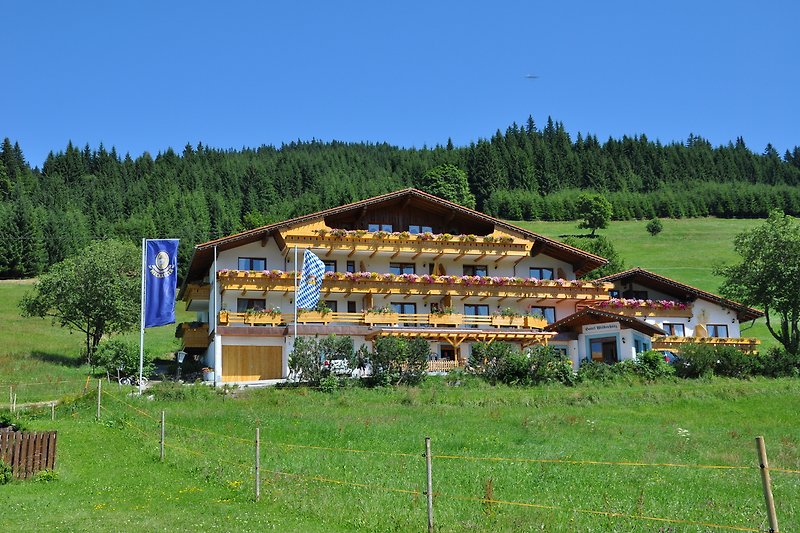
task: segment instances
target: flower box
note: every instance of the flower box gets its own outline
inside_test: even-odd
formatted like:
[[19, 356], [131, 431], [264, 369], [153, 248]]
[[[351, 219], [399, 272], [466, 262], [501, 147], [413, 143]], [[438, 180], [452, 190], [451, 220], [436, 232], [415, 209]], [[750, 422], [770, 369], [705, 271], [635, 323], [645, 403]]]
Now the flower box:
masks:
[[265, 325], [276, 326], [282, 323], [283, 319], [281, 314], [259, 313], [251, 313], [244, 316], [244, 323], [250, 325]]
[[320, 323], [327, 324], [331, 322], [332, 316], [330, 312], [326, 313], [322, 313], [318, 311], [305, 311], [301, 312], [298, 312], [297, 323]]
[[495, 315], [491, 317], [491, 325], [497, 327], [504, 327], [508, 326], [513, 327], [525, 327], [527, 317], [523, 316], [509, 316]]
[[548, 323], [546, 319], [542, 317], [538, 316], [525, 316], [525, 327], [533, 329], [542, 329], [548, 325]]
[[228, 324], [229, 322], [229, 312], [227, 311], [220, 311], [219, 316], [219, 324], [224, 326]]
[[395, 325], [399, 323], [399, 314], [395, 313], [383, 313], [365, 312], [364, 317], [364, 322], [371, 326], [378, 324], [391, 325]]
[[459, 313], [443, 314], [438, 314], [434, 313], [429, 315], [429, 324], [435, 326], [459, 326], [463, 324], [464, 319], [464, 315]]

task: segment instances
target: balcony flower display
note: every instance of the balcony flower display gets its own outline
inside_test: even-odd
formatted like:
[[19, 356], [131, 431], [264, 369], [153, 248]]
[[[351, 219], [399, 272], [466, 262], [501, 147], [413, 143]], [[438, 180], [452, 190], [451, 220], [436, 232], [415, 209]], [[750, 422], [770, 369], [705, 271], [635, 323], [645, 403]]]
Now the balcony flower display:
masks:
[[637, 299], [613, 298], [609, 300], [596, 303], [596, 308], [617, 309], [626, 309], [639, 308], [654, 309], [677, 310], [686, 310], [689, 304], [682, 302], [677, 302], [669, 300], [653, 300], [649, 299], [645, 300]]
[[[556, 287], [572, 288], [589, 287], [601, 288], [605, 283], [598, 281], [568, 280], [562, 278], [551, 280], [507, 276], [437, 275], [398, 274], [374, 272], [325, 272], [323, 280], [354, 282], [380, 282], [413, 283], [483, 287], [493, 286]], [[612, 299], [597, 306], [608, 308], [639, 307], [651, 307], [661, 309], [686, 309], [688, 304], [663, 300], [636, 300]], [[219, 277], [247, 277], [257, 279], [261, 278], [271, 280], [292, 280], [296, 272], [276, 270], [254, 272], [225, 269], [219, 271]]]

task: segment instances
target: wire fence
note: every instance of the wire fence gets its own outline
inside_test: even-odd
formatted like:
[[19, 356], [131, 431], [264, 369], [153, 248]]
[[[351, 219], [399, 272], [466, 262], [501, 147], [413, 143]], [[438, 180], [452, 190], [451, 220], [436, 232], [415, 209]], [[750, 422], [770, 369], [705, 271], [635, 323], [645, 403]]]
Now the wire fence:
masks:
[[[368, 491], [419, 496], [426, 494], [425, 490], [343, 479], [336, 476], [310, 473], [292, 472], [282, 469], [260, 468], [261, 454], [256, 464], [230, 459], [237, 454], [227, 453], [225, 457], [214, 455], [184, 442], [178, 444], [172, 441], [178, 439], [177, 429], [185, 441], [197, 445], [200, 436], [231, 443], [244, 456], [259, 448], [255, 439], [175, 423], [170, 420], [166, 425], [170, 430], [170, 439], [164, 439], [162, 419], [135, 405], [118, 394], [103, 390], [103, 397], [109, 398], [120, 410], [102, 406], [104, 411], [118, 418], [126, 428], [133, 429], [144, 441], [161, 446], [163, 459], [165, 450], [170, 450], [213, 463], [220, 463], [251, 474], [256, 471], [276, 477], [346, 487]], [[720, 524], [708, 521], [668, 517], [652, 516], [642, 513], [629, 513], [612, 510], [600, 510], [496, 498], [490, 493], [480, 497], [437, 492], [433, 492], [433, 496], [439, 496], [445, 501], [454, 500], [481, 504], [533, 509], [654, 523], [694, 526], [721, 530], [758, 532], [762, 529], [741, 525]], [[448, 461], [529, 463], [640, 468], [687, 469], [702, 471], [755, 471], [759, 466], [739, 465], [664, 463], [652, 463], [632, 461], [581, 460], [515, 457], [494, 457], [447, 454], [430, 454], [430, 460]], [[425, 453], [391, 450], [375, 450], [284, 442], [265, 439], [258, 442], [289, 451], [294, 450], [318, 451], [324, 454], [373, 455], [389, 456], [422, 462], [426, 459]], [[768, 471], [800, 475], [800, 470], [770, 467]], [[136, 421], [146, 421], [149, 427], [146, 431]], [[263, 481], [259, 481], [258, 495]], [[128, 416], [133, 416], [133, 422]]]

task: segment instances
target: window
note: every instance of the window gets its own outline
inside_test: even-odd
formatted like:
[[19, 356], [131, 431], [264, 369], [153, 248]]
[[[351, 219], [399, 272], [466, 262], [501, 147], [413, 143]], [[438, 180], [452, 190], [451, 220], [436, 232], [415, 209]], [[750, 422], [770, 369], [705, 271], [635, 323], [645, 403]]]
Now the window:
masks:
[[356, 302], [354, 301], [348, 301], [347, 304], [347, 312], [350, 313], [355, 313], [356, 311]]
[[728, 325], [716, 325], [710, 324], [706, 326], [709, 337], [725, 338], [729, 337], [728, 336]]
[[628, 290], [623, 293], [623, 297], [633, 299], [648, 300], [648, 291], [636, 290]]
[[538, 314], [545, 318], [548, 324], [556, 323], [556, 315], [554, 307], [544, 307], [538, 306], [536, 307], [531, 307], [529, 312], [533, 315]]
[[611, 289], [609, 292], [609, 296], [612, 298], [619, 298], [620, 296], [620, 291], [616, 289]]
[[489, 305], [484, 305], [464, 304], [464, 314], [466, 315], [489, 316]]
[[237, 312], [243, 313], [249, 310], [265, 310], [266, 306], [265, 299], [259, 299], [237, 298]]
[[551, 345], [552, 349], [563, 357], [568, 359], [568, 351], [567, 347], [563, 346], [561, 346]]
[[423, 233], [431, 233], [433, 232], [432, 227], [428, 226], [422, 226], [421, 229]]
[[356, 271], [355, 268], [355, 261], [352, 261], [348, 260], [346, 264], [346, 272], [353, 273]]
[[380, 230], [380, 225], [378, 224], [368, 224], [368, 231], [371, 232], [376, 232]]
[[421, 232], [420, 227], [419, 225], [410, 225], [409, 228], [409, 233], [414, 234], [418, 234]]
[[238, 257], [238, 269], [240, 270], [261, 271], [266, 270], [266, 258], [260, 258]]
[[326, 260], [328, 261], [323, 261], [323, 262], [325, 266], [325, 272], [336, 272], [337, 270], [337, 264], [335, 260]]
[[338, 310], [338, 302], [334, 300], [327, 300], [323, 302], [330, 310], [332, 312], [337, 312]]
[[404, 274], [415, 274], [415, 264], [411, 263], [390, 263], [390, 273], [397, 275]]
[[409, 227], [409, 233], [413, 234], [426, 233], [432, 233], [432, 227], [429, 226], [411, 225]]
[[663, 329], [668, 333], [666, 334], [670, 336], [674, 336], [685, 337], [685, 331], [684, 324], [670, 323], [663, 323]]
[[394, 302], [391, 305], [391, 306], [394, 313], [409, 314], [416, 314], [416, 303]]
[[488, 276], [488, 270], [487, 266], [483, 265], [463, 265], [463, 275], [474, 276]]
[[554, 280], [554, 269], [550, 268], [531, 267], [529, 271], [529, 277], [534, 278], [541, 280]]

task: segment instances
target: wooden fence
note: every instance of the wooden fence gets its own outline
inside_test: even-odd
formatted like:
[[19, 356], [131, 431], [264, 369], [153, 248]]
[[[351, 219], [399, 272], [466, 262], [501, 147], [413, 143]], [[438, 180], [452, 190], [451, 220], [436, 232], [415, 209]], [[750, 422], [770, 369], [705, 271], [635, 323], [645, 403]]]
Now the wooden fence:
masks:
[[5, 431], [0, 428], [0, 459], [11, 466], [14, 477], [22, 479], [32, 477], [36, 472], [46, 469], [54, 469], [55, 465], [57, 435], [56, 431], [44, 432], [25, 432]]

